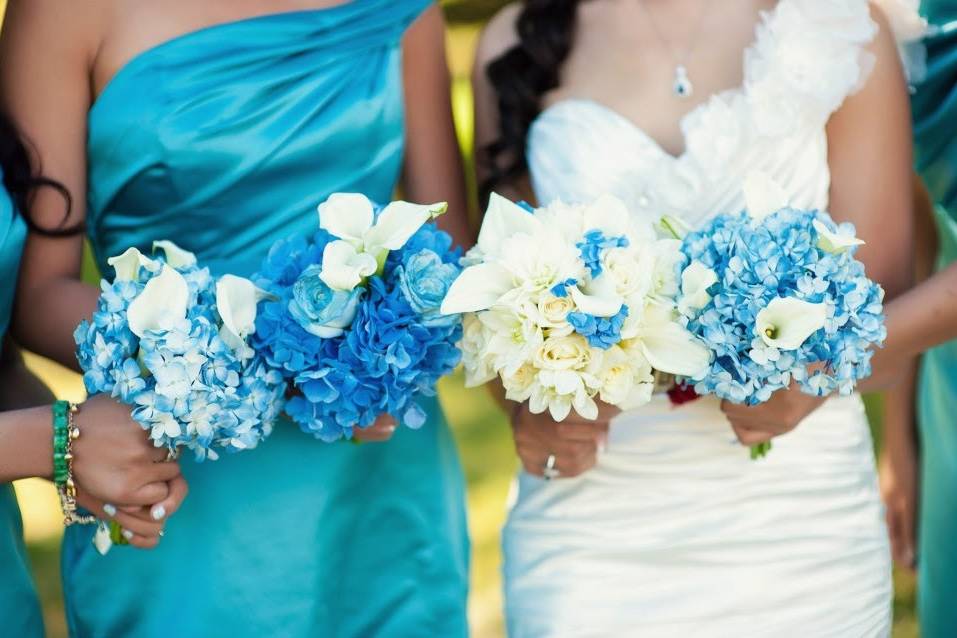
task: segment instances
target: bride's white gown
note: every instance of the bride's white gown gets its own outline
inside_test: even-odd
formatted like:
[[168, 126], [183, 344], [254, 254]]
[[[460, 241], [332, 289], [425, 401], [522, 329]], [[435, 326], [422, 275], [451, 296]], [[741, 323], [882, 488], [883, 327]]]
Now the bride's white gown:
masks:
[[[518, 477], [504, 538], [507, 621], [511, 638], [668, 636], [853, 638], [889, 635], [892, 591], [888, 541], [878, 492], [871, 437], [860, 397], [832, 398], [790, 434], [777, 438], [768, 458], [752, 463], [747, 449], [738, 444], [715, 399], [704, 399], [676, 408], [660, 395], [649, 405], [614, 420], [608, 446], [595, 468], [578, 478], [547, 482], [523, 473]], [[565, 100], [546, 109], [534, 124], [528, 139], [529, 169], [539, 201], [583, 201], [612, 192], [649, 219], [675, 212], [694, 225], [715, 214], [742, 210], [741, 184], [747, 172], [760, 168], [786, 187], [796, 207], [827, 208], [829, 185], [825, 125], [830, 115], [862, 84], [873, 61], [864, 49], [877, 31], [864, 0], [782, 0], [757, 26], [756, 39], [745, 55], [743, 87], [712, 97], [681, 121], [687, 149], [679, 158], [669, 155], [633, 123], [595, 101]]]

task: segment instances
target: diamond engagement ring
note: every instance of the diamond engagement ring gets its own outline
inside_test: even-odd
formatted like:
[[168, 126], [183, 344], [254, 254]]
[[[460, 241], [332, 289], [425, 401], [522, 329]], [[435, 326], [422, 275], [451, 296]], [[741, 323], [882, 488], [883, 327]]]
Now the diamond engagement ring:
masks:
[[546, 480], [551, 480], [560, 476], [560, 471], [555, 467], [556, 465], [557, 459], [555, 454], [549, 454], [545, 462], [543, 469], [543, 475]]

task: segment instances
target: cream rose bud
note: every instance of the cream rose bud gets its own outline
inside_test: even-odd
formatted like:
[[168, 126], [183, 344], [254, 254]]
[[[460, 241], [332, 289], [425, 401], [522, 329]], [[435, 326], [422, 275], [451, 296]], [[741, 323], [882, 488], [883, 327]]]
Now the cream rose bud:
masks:
[[575, 310], [575, 304], [570, 296], [560, 297], [548, 293], [544, 295], [535, 306], [536, 322], [540, 327], [551, 330], [551, 334], [556, 334], [556, 330], [565, 334], [573, 333], [573, 329], [567, 321], [567, 315]]
[[502, 382], [506, 392], [506, 398], [512, 401], [523, 402], [529, 399], [538, 382], [538, 369], [530, 363], [526, 363], [511, 375], [503, 377]]
[[563, 336], [550, 336], [537, 348], [534, 354], [534, 362], [537, 367], [546, 370], [578, 370], [587, 368], [591, 362], [591, 351], [585, 339], [578, 334]]

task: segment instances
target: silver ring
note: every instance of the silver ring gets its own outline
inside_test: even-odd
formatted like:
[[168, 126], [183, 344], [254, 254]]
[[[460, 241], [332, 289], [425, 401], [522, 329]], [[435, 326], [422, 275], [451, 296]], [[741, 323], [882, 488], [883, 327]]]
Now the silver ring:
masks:
[[555, 454], [549, 454], [543, 468], [543, 476], [546, 481], [549, 481], [560, 476], [560, 471], [556, 468], [557, 458]]
[[168, 450], [166, 458], [164, 462], [172, 462], [177, 460], [179, 455], [179, 449], [177, 448]]
[[165, 536], [165, 531], [163, 530], [161, 530], [158, 532], [158, 536], [161, 538]]

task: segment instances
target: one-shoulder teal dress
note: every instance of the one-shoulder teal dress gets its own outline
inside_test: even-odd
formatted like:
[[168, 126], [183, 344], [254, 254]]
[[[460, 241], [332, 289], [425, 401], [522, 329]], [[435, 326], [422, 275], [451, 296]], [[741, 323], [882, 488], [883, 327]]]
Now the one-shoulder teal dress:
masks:
[[[925, 638], [950, 638], [957, 635], [957, 420], [954, 416], [957, 405], [957, 340], [925, 352], [920, 377], [918, 407], [921, 441], [921, 494], [919, 528], [919, 585], [918, 596], [921, 631]], [[939, 241], [938, 267], [943, 268], [957, 260], [957, 0], [924, 0], [921, 10], [935, 30], [927, 41], [927, 78], [919, 84], [912, 100], [917, 168], [924, 179], [935, 202]]]
[[[430, 418], [420, 431], [402, 429], [386, 444], [324, 444], [284, 421], [258, 449], [198, 464], [188, 457], [181, 462], [191, 490], [181, 510], [171, 517], [158, 550], [115, 549], [102, 558], [91, 545], [92, 528], [72, 527], [64, 540], [63, 574], [70, 630], [75, 637], [148, 638], [465, 637], [468, 554], [463, 478], [452, 436], [436, 401], [423, 402]], [[155, 239], [170, 239], [196, 254], [216, 274], [252, 275], [275, 240], [317, 229], [316, 205], [335, 191], [361, 192], [378, 201], [388, 201], [396, 185], [404, 152], [404, 115], [400, 41], [406, 29], [428, 5], [427, 0], [355, 0], [332, 8], [267, 15], [209, 27], [174, 38], [135, 57], [115, 75], [92, 106], [88, 123], [88, 232], [99, 267], [106, 273], [106, 259], [133, 245], [147, 251]]]
[[[13, 488], [10, 484], [0, 484], [0, 634], [28, 638], [38, 638], [43, 636], [43, 624], [38, 601], [32, 580], [23, 540], [22, 519]], [[26, 233], [26, 228], [22, 218], [16, 212], [10, 197], [2, 185], [2, 172], [0, 172], [0, 341], [8, 328], [20, 258]]]

